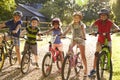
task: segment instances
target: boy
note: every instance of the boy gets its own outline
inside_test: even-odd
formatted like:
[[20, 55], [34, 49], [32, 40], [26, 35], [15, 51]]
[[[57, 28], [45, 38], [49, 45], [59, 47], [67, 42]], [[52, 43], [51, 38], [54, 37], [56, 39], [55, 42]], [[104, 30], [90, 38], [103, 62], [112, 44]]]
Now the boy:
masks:
[[[119, 27], [115, 24], [109, 19], [109, 11], [106, 9], [105, 8], [101, 9], [98, 13], [99, 15], [99, 19], [94, 22], [90, 27], [91, 33], [94, 34], [93, 29], [92, 31], [93, 27], [95, 27], [99, 30], [96, 30], [100, 33], [105, 33], [110, 32], [113, 27], [115, 31], [119, 30]], [[99, 52], [101, 49], [102, 44], [104, 44], [104, 36], [101, 34], [98, 35], [98, 40], [96, 46], [96, 50], [94, 60], [93, 68], [90, 72], [89, 76], [91, 76], [96, 73], [96, 69], [95, 71], [96, 67], [96, 63], [97, 57], [99, 53]], [[108, 40], [109, 40], [108, 44], [110, 47], [111, 50], [111, 38], [109, 33], [108, 35]], [[110, 49], [111, 53], [112, 53], [112, 52]]]
[[20, 67], [21, 58], [20, 55], [20, 47], [19, 49], [20, 43], [19, 38], [21, 25], [22, 25], [21, 17], [23, 16], [21, 11], [14, 11], [13, 14], [13, 19], [10, 20], [2, 24], [0, 24], [0, 28], [6, 27], [7, 26], [8, 27], [10, 32], [12, 32], [12, 36], [15, 37], [13, 41], [14, 43], [17, 56], [18, 64], [19, 64], [18, 67]]
[[26, 40], [23, 53], [28, 49], [29, 43], [32, 50], [33, 55], [34, 53], [35, 59], [35, 64], [37, 68], [39, 67], [38, 63], [38, 59], [37, 48], [36, 35], [41, 34], [39, 33], [40, 31], [38, 27], [39, 23], [39, 21], [40, 21], [38, 17], [32, 17], [30, 21], [30, 24], [32, 24], [25, 29], [27, 30], [23, 30], [21, 33], [21, 37], [25, 32], [28, 40]]

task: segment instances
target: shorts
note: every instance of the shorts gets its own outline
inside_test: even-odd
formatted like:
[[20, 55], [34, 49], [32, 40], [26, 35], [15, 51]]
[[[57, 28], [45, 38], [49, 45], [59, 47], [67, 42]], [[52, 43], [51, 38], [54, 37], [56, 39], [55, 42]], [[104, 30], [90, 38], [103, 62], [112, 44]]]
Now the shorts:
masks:
[[73, 42], [77, 44], [77, 45], [81, 45], [85, 46], [85, 40], [80, 38], [74, 38], [71, 43], [73, 43]]
[[60, 50], [58, 51], [63, 51], [63, 44], [61, 43], [59, 44], [53, 44], [52, 47], [54, 50], [56, 47]]
[[24, 52], [28, 49], [32, 49], [31, 50], [34, 55], [38, 55], [37, 52], [37, 44], [34, 45], [30, 44], [30, 48], [29, 48], [29, 44], [25, 42], [24, 51]]
[[[97, 42], [96, 45], [96, 52], [100, 52], [102, 48], [102, 44], [99, 42]], [[110, 40], [108, 43], [109, 48], [110, 46], [110, 51], [112, 46], [111, 47], [112, 44]]]
[[18, 37], [13, 37], [12, 41], [13, 39], [13, 44], [16, 46], [20, 46], [20, 41]]

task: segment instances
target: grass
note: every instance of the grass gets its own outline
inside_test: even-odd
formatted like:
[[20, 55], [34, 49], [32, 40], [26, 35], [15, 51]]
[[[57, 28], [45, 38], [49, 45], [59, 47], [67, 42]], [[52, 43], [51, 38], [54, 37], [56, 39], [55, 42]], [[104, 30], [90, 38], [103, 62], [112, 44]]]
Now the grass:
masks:
[[120, 80], [120, 36], [113, 35], [112, 38], [112, 54], [113, 68], [113, 79], [111, 80]]

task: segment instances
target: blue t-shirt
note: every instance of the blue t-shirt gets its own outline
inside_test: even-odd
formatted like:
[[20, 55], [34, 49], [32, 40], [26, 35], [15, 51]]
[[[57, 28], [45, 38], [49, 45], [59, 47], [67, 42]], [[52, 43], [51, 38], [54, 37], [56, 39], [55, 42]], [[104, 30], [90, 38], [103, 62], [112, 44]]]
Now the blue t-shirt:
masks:
[[[60, 35], [61, 34], [61, 30], [59, 29], [53, 29], [53, 35]], [[60, 36], [57, 36], [54, 42], [54, 44], [60, 44], [61, 42]]]
[[[11, 32], [16, 29], [16, 28], [18, 25], [22, 25], [22, 21], [21, 20], [15, 23], [14, 20], [10, 20], [5, 23], [5, 24], [8, 28], [9, 26], [9, 31]], [[15, 37], [19, 37], [20, 33], [20, 28], [19, 31], [15, 34], [12, 35]]]

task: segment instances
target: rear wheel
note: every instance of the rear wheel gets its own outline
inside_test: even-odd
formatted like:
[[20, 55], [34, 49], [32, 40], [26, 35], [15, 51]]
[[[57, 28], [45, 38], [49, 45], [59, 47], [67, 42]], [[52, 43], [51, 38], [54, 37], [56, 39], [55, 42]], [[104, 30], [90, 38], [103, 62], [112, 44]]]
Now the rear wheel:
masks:
[[61, 73], [62, 77], [62, 80], [68, 80], [70, 75], [71, 70], [70, 65], [70, 57], [71, 56], [67, 55], [66, 56], [64, 59], [62, 66], [62, 75]]
[[51, 72], [52, 68], [52, 66], [51, 53], [49, 52], [47, 53], [46, 53], [43, 59], [42, 64], [42, 72], [43, 76], [47, 77]]
[[3, 50], [4, 49], [0, 48], [0, 71], [1, 71], [4, 64], [5, 58], [5, 54], [4, 56]]
[[106, 52], [104, 51], [100, 53], [98, 57], [96, 71], [97, 69], [97, 80], [104, 80], [102, 79], [108, 80], [112, 80], [112, 62], [110, 58], [110, 66], [108, 66], [108, 57]]
[[9, 52], [10, 56], [9, 57], [10, 65], [14, 65], [17, 61], [17, 59], [16, 52], [13, 50], [14, 46], [10, 51], [9, 49], [10, 54]]
[[28, 51], [25, 53], [24, 54], [21, 61], [21, 72], [24, 74], [28, 72], [30, 65], [30, 53]]

